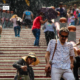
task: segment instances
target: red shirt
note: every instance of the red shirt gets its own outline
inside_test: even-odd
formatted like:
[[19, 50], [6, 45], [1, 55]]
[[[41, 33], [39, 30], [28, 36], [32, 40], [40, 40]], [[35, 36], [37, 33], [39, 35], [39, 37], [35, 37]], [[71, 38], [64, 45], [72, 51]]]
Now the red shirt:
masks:
[[35, 18], [33, 22], [32, 30], [35, 29], [40, 29], [41, 25], [40, 20], [42, 20], [42, 18], [43, 17], [39, 16]]

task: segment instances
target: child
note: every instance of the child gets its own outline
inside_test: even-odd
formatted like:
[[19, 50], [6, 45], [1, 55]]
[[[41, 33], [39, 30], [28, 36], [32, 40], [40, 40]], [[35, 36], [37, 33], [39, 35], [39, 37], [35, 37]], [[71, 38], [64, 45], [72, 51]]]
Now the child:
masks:
[[72, 12], [70, 15], [70, 21], [71, 21], [70, 25], [75, 25], [75, 18]]

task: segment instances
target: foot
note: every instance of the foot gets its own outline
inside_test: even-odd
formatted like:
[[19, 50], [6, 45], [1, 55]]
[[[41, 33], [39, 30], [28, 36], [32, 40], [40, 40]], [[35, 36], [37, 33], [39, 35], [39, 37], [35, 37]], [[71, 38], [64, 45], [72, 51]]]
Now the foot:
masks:
[[20, 37], [20, 35], [17, 36]]
[[40, 46], [38, 45], [32, 45], [35, 46]]

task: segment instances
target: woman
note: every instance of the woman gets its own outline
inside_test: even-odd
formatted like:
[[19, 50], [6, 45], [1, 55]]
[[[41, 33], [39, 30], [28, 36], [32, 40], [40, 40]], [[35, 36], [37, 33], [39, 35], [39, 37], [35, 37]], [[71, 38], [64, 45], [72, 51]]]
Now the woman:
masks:
[[15, 37], [20, 37], [20, 32], [21, 28], [19, 24], [18, 25], [17, 20], [18, 16], [17, 15], [13, 15], [10, 19], [10, 20], [13, 24], [14, 31], [15, 33]]
[[47, 20], [49, 21], [45, 23], [43, 27], [45, 35], [45, 38], [48, 46], [49, 40], [56, 38], [55, 37], [55, 30], [53, 30], [57, 28], [56, 27], [52, 21], [51, 20]]

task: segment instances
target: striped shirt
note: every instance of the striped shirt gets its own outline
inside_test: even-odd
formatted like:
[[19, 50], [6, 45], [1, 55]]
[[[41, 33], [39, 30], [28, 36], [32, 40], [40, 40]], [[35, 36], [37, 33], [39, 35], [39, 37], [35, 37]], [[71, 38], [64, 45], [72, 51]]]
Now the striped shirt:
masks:
[[[71, 62], [70, 61], [70, 56], [75, 56], [73, 47], [72, 43], [68, 42], [65, 42], [64, 46], [63, 44], [62, 46], [59, 40], [57, 40], [57, 46], [56, 50], [54, 54], [54, 56], [52, 62], [52, 67], [64, 69], [69, 69], [70, 67]], [[51, 52], [50, 53], [50, 61], [52, 58], [53, 53], [55, 46], [56, 40], [55, 39], [51, 39], [53, 40], [50, 40], [49, 45], [48, 43], [47, 51]]]

